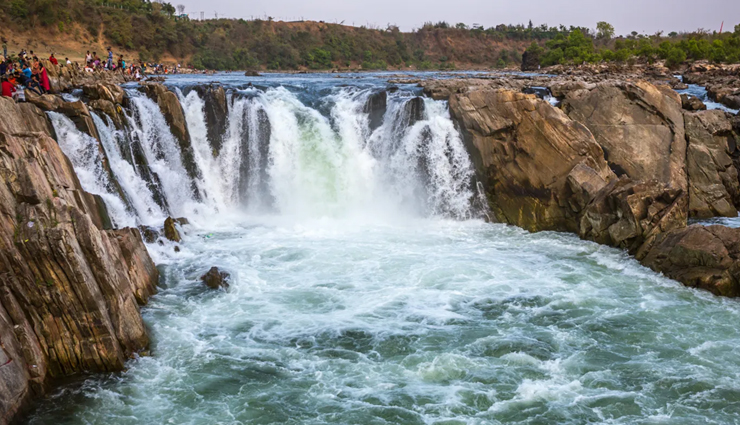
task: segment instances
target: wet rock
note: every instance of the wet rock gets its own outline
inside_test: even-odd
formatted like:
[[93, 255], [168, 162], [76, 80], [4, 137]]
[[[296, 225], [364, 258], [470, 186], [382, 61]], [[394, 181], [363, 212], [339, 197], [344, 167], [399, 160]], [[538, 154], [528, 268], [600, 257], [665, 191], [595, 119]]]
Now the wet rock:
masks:
[[121, 106], [114, 103], [108, 100], [97, 99], [89, 101], [89, 107], [97, 111], [110, 117], [116, 129], [121, 130], [125, 128], [126, 119]]
[[218, 289], [223, 288], [225, 289], [229, 287], [228, 280], [230, 278], [230, 274], [226, 272], [221, 271], [216, 267], [212, 267], [205, 275], [201, 276], [202, 282], [207, 286], [212, 289]]
[[719, 110], [685, 113], [686, 137], [688, 141], [687, 160], [687, 171], [689, 179], [689, 216], [697, 218], [708, 218], [716, 216], [736, 217], [738, 206], [740, 206], [740, 185], [738, 181], [738, 172], [731, 155], [735, 154], [737, 141], [729, 115]]
[[247, 70], [244, 75], [248, 77], [260, 77], [261, 75], [258, 71], [252, 70]]
[[617, 175], [626, 175], [634, 180], [657, 180], [683, 190], [688, 189], [685, 169], [686, 149], [683, 116], [679, 95], [667, 86], [655, 86], [644, 81], [632, 82], [614, 82], [598, 84], [594, 89], [570, 92], [561, 105], [570, 118], [583, 124], [589, 129], [604, 152], [604, 156]]
[[144, 241], [148, 243], [153, 243], [157, 241], [160, 235], [160, 233], [158, 229], [154, 227], [150, 226], [141, 225], [139, 228], [142, 235]]
[[682, 283], [687, 286], [705, 289], [715, 294], [735, 297], [740, 296], [740, 230], [717, 225], [709, 226], [694, 225], [686, 228], [674, 230], [658, 235], [650, 249], [646, 251], [641, 261], [646, 266]]
[[698, 98], [694, 96], [690, 96], [686, 94], [681, 94], [681, 100], [683, 109], [691, 111], [698, 111], [707, 109], [706, 105]]
[[180, 218], [176, 218], [173, 220], [182, 226], [191, 224], [187, 218], [181, 217]]
[[171, 241], [176, 242], [181, 242], [181, 237], [177, 228], [175, 224], [176, 223], [174, 219], [168, 216], [164, 223], [164, 234], [165, 238]]
[[[454, 94], [450, 97], [450, 111], [463, 130], [463, 135], [480, 180], [485, 188], [492, 211], [498, 221], [517, 225], [531, 231], [546, 230], [577, 230], [577, 215], [575, 211], [587, 201], [582, 194], [577, 195], [575, 200], [568, 202], [574, 194], [568, 178], [582, 187], [575, 190], [595, 191], [601, 184], [615, 179], [614, 173], [608, 168], [601, 149], [589, 131], [582, 125], [570, 119], [560, 110], [534, 96], [503, 89], [496, 90], [481, 88]], [[599, 178], [571, 175], [571, 171], [579, 164], [590, 169]]]
[[382, 125], [384, 116], [387, 108], [387, 92], [384, 90], [371, 94], [368, 98], [363, 108], [363, 112], [369, 114], [369, 127], [371, 131], [373, 131]]
[[228, 116], [228, 108], [225, 91], [223, 87], [219, 85], [210, 85], [206, 86], [202, 85], [195, 88], [204, 103], [204, 110], [208, 141], [212, 149], [214, 156], [218, 156], [223, 144], [223, 137], [226, 131], [227, 120]]

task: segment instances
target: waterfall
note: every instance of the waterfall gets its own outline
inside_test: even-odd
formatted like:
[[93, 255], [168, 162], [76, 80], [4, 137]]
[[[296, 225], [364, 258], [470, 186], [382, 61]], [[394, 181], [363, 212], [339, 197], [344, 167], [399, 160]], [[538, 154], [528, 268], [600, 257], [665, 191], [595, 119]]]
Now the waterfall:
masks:
[[133, 155], [129, 155], [130, 161], [125, 160], [122, 151], [122, 147], [130, 147], [132, 140], [126, 137], [126, 132], [116, 128], [107, 115], [105, 120], [95, 113], [91, 113], [100, 137], [100, 141], [107, 155], [111, 170], [130, 201], [132, 206], [135, 211], [137, 220], [143, 224], [150, 225], [160, 224], [167, 216], [161, 205], [156, 200], [149, 183], [140, 176], [134, 165]]
[[[110, 117], [91, 114], [101, 138], [99, 146], [97, 140], [78, 131], [69, 119], [60, 114], [50, 113], [61, 144], [72, 160], [86, 190], [103, 196], [118, 226], [137, 224], [156, 225], [169, 215], [207, 222], [224, 215], [269, 213], [305, 217], [342, 216], [393, 217], [399, 214], [434, 215], [464, 219], [473, 217], [474, 190], [472, 183], [473, 168], [444, 102], [419, 97], [407, 92], [388, 93], [349, 87], [336, 88], [313, 103], [306, 103], [299, 90], [277, 87], [264, 90], [229, 91], [227, 95], [227, 115], [218, 127], [209, 128], [208, 114], [213, 106], [194, 89], [186, 95], [177, 89], [190, 140], [176, 140], [158, 104], [135, 90], [128, 90], [129, 103], [123, 114], [124, 128], [117, 129]], [[187, 167], [183, 149], [192, 149], [192, 170]], [[102, 166], [104, 154], [109, 158], [111, 177]], [[112, 176], [121, 184], [118, 191], [110, 189]], [[215, 133], [223, 133], [217, 142], [208, 138]]]
[[84, 133], [77, 128], [71, 119], [62, 114], [54, 112], [47, 112], [54, 128], [60, 148], [70, 160], [82, 187], [85, 191], [100, 196], [105, 202], [113, 225], [117, 227], [133, 226], [137, 224], [135, 216], [129, 210], [125, 202], [115, 189], [115, 183], [109, 175], [104, 165], [106, 160], [98, 142], [94, 137]]

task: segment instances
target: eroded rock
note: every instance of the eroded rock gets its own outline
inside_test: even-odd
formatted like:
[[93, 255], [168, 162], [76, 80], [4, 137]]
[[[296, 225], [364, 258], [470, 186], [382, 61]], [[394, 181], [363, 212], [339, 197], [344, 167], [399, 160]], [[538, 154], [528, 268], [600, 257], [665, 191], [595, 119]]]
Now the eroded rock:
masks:
[[164, 234], [165, 238], [171, 241], [176, 242], [181, 242], [181, 237], [179, 232], [175, 224], [176, 222], [172, 217], [168, 217], [164, 223]]
[[230, 274], [226, 272], [221, 271], [216, 267], [212, 267], [205, 275], [201, 276], [202, 282], [207, 286], [212, 289], [218, 289], [223, 288], [225, 289], [229, 287], [228, 280], [230, 278]]

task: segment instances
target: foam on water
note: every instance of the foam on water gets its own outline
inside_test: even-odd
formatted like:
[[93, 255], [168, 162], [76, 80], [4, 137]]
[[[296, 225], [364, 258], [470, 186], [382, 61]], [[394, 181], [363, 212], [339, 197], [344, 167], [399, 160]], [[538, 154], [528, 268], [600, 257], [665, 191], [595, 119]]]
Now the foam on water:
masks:
[[[740, 359], [734, 354], [740, 342], [738, 303], [685, 288], [642, 267], [619, 251], [555, 233], [531, 234], [509, 226], [421, 219], [395, 224], [365, 224], [339, 219], [303, 221], [275, 218], [270, 221], [248, 221], [208, 238], [191, 228], [179, 255], [162, 246], [157, 253], [163, 272], [162, 290], [143, 312], [153, 335], [152, 355], [129, 362], [127, 372], [86, 380], [82, 386], [70, 386], [35, 413], [30, 423], [88, 424], [183, 423], [190, 424], [235, 423], [456, 423], [475, 424], [498, 423], [653, 423], [653, 417], [666, 416], [673, 423], [733, 423], [740, 411], [734, 400], [740, 393]], [[229, 291], [207, 291], [197, 278], [214, 264], [233, 274]]]

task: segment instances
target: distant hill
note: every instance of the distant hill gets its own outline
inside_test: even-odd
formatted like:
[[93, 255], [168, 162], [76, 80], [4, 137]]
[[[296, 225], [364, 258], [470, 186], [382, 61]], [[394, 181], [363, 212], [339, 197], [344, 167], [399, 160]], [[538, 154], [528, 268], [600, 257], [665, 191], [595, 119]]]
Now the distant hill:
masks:
[[178, 17], [172, 4], [135, 0], [0, 0], [0, 23], [11, 48], [33, 48], [58, 51], [57, 56], [74, 56], [76, 60], [88, 49], [102, 51], [108, 43], [118, 52], [126, 52], [127, 58], [148, 61], [175, 61], [201, 68], [228, 70], [260, 68], [274, 70], [353, 68], [372, 69], [470, 69], [516, 67], [521, 63], [521, 55], [532, 41], [543, 42], [561, 34], [567, 35], [576, 28], [512, 25], [501, 25], [491, 28], [469, 28], [462, 24], [452, 26], [444, 22], [425, 24], [422, 28], [410, 33], [399, 32], [398, 28], [374, 29], [316, 22], [277, 22], [270, 20], [234, 20], [226, 19], [195, 21]]

